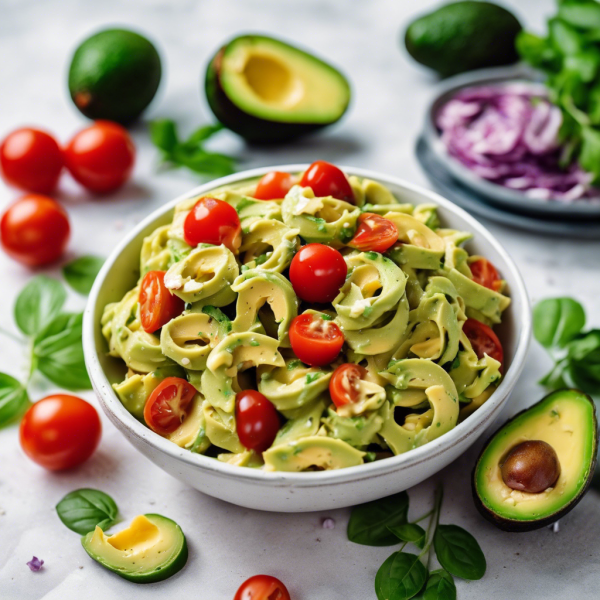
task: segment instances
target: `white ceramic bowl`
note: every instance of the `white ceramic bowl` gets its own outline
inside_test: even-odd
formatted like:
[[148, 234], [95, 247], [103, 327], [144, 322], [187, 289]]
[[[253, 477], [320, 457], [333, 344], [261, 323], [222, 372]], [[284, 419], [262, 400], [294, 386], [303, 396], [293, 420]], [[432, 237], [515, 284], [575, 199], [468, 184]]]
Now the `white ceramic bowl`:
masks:
[[[325, 510], [359, 504], [410, 488], [447, 466], [469, 447], [492, 422], [508, 399], [523, 366], [531, 331], [530, 307], [524, 285], [516, 266], [502, 247], [484, 227], [463, 210], [436, 194], [396, 178], [360, 169], [344, 168], [346, 173], [376, 180], [387, 186], [403, 202], [436, 204], [445, 226], [473, 232], [474, 240], [468, 244], [470, 251], [488, 257], [507, 281], [512, 302], [498, 331], [504, 346], [506, 361], [506, 374], [497, 390], [481, 408], [451, 431], [426, 445], [401, 455], [360, 466], [331, 471], [297, 473], [269, 472], [230, 465], [183, 449], [156, 434], [137, 420], [124, 407], [110, 385], [123, 378], [123, 362], [106, 356], [107, 346], [101, 334], [100, 321], [104, 306], [121, 298], [137, 282], [139, 257], [143, 238], [159, 226], [169, 222], [175, 205], [184, 199], [205, 194], [217, 187], [261, 176], [275, 167], [270, 167], [239, 173], [199, 187], [165, 205], [150, 215], [128, 234], [106, 261], [93, 286], [84, 316], [83, 343], [87, 368], [103, 409], [113, 423], [139, 451], [174, 477], [207, 494], [244, 507], [269, 511], [298, 512]], [[279, 171], [299, 172], [306, 169], [307, 165], [276, 166]]]

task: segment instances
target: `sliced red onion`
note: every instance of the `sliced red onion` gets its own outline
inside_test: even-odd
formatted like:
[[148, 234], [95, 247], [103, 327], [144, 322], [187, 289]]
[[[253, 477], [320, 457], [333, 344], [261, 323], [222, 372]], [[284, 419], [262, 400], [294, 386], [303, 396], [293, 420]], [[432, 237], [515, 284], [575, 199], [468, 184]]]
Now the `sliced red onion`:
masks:
[[43, 567], [44, 561], [35, 556], [33, 556], [31, 560], [25, 564], [30, 568], [31, 571], [36, 572], [40, 571]]

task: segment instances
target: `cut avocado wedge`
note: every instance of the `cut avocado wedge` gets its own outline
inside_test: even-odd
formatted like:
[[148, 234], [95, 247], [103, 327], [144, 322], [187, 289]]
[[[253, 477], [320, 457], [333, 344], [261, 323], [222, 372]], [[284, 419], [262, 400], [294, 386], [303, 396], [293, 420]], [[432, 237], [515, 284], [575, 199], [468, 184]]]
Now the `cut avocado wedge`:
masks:
[[256, 35], [245, 35], [233, 39], [220, 49], [208, 65], [205, 82], [205, 89], [208, 102], [216, 117], [227, 127], [251, 142], [262, 143], [285, 141], [321, 128], [338, 121], [346, 111], [350, 100], [350, 89], [346, 78], [336, 69], [312, 55], [277, 39]]
[[150, 583], [167, 579], [182, 569], [187, 560], [188, 553], [186, 539], [179, 525], [170, 519], [156, 513], [136, 516], [129, 527], [115, 534], [107, 536], [99, 527], [82, 538], [82, 544], [89, 556], [106, 568], [124, 578], [137, 583]]
[[[553, 523], [570, 511], [582, 498], [593, 476], [596, 460], [598, 437], [595, 407], [591, 398], [582, 392], [572, 389], [564, 389], [553, 392], [531, 407], [519, 413], [492, 436], [483, 450], [476, 464], [473, 475], [473, 495], [477, 508], [486, 519], [505, 531], [530, 531]], [[543, 471], [548, 465], [528, 452], [537, 446], [543, 446], [543, 456], [557, 457], [558, 466], [547, 480], [551, 485], [539, 492], [533, 493], [518, 489], [506, 468], [511, 466], [510, 459], [520, 452], [519, 467], [522, 487], [531, 486], [534, 479], [544, 475]]]

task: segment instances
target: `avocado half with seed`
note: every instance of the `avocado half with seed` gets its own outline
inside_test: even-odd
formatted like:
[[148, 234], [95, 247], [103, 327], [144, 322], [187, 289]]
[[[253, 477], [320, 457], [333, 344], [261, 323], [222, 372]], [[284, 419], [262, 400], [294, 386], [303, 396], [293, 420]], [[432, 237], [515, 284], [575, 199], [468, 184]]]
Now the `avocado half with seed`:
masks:
[[481, 453], [473, 472], [472, 488], [475, 504], [484, 517], [502, 530], [514, 532], [530, 531], [552, 524], [569, 512], [582, 498], [592, 480], [596, 463], [598, 436], [595, 406], [591, 398], [579, 390], [564, 389], [553, 392], [531, 407], [517, 414], [491, 437]]
[[209, 63], [206, 74], [205, 89], [208, 102], [217, 119], [224, 125], [250, 142], [257, 143], [282, 142], [318, 130], [339, 120], [347, 109], [350, 99], [350, 88], [347, 80], [338, 70], [314, 56], [282, 41], [270, 37], [255, 35], [245, 35], [233, 39], [220, 49]]

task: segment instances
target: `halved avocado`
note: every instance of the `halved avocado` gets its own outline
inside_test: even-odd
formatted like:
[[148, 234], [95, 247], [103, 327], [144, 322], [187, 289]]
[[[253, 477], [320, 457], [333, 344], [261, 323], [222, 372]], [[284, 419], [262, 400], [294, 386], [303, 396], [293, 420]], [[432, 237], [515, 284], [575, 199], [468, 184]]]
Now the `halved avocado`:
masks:
[[277, 39], [258, 35], [244, 35], [233, 39], [219, 50], [208, 65], [205, 81], [205, 89], [208, 102], [217, 119], [227, 127], [251, 142], [258, 143], [282, 142], [314, 131], [338, 121], [346, 111], [350, 100], [350, 87], [345, 77], [333, 67], [308, 53]]
[[129, 527], [115, 534], [107, 536], [98, 526], [82, 538], [82, 545], [90, 557], [109, 570], [128, 580], [138, 583], [150, 583], [160, 581], [170, 577], [182, 569], [187, 560], [188, 553], [186, 539], [179, 525], [170, 519], [156, 513], [136, 516]]
[[[474, 469], [472, 487], [475, 504], [483, 516], [502, 530], [516, 532], [534, 530], [553, 523], [570, 511], [582, 498], [592, 479], [596, 462], [598, 438], [596, 412], [592, 399], [582, 392], [574, 389], [564, 389], [553, 392], [531, 407], [517, 414], [492, 436], [481, 453]], [[541, 470], [549, 466], [534, 455], [526, 454], [537, 445], [544, 451], [542, 456], [559, 461], [555, 472], [559, 478], [551, 477], [548, 481], [555, 479], [549, 487], [535, 493], [522, 490], [536, 477], [545, 477]], [[506, 462], [517, 457], [516, 469], [521, 478], [517, 485], [512, 477], [507, 476]]]

